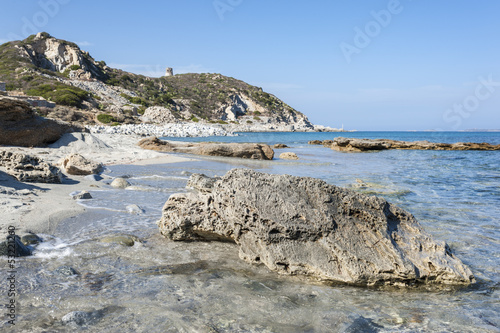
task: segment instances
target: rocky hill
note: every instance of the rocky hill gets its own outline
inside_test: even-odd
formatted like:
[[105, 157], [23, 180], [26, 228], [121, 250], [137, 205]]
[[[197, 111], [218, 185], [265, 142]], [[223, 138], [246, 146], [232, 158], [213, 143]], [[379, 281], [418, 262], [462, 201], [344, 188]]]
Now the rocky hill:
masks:
[[310, 130], [314, 128], [305, 115], [297, 111], [274, 96], [256, 87], [239, 80], [219, 74], [183, 74], [153, 78], [135, 74], [108, 67], [104, 61], [97, 61], [87, 52], [81, 50], [76, 44], [55, 38], [46, 33], [39, 33], [21, 41], [8, 42], [0, 46], [0, 81], [6, 82], [9, 95], [17, 95], [38, 96], [56, 104], [56, 107], [41, 107], [37, 109], [40, 115], [63, 120], [90, 124], [95, 123], [119, 124], [124, 123], [160, 123], [185, 121], [239, 125], [251, 129], [257, 125], [270, 130]]

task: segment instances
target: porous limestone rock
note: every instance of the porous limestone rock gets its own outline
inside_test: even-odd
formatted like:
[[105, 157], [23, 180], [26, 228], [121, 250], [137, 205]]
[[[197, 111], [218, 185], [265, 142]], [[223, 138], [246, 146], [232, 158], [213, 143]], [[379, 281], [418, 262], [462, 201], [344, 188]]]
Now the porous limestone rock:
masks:
[[6, 172], [7, 173], [22, 182], [56, 183], [61, 183], [62, 177], [61, 171], [55, 166], [42, 160], [41, 158], [20, 153], [16, 153], [5, 151], [0, 151], [0, 166], [4, 167]]
[[293, 160], [297, 160], [299, 159], [296, 153], [290, 152], [283, 152], [285, 153], [281, 153], [279, 157], [280, 159]]
[[279, 143], [275, 144], [273, 146], [274, 149], [282, 149], [287, 148], [289, 147], [285, 144]]
[[94, 174], [98, 174], [102, 168], [102, 164], [94, 162], [86, 158], [79, 154], [70, 154], [63, 160], [62, 165], [66, 173], [73, 175], [85, 175], [83, 176]]
[[0, 145], [24, 146], [26, 147], [43, 145], [57, 141], [62, 135], [69, 132], [82, 131], [81, 127], [71, 125], [65, 122], [48, 119], [36, 116], [29, 103], [24, 101], [13, 98], [0, 96]]
[[453, 255], [449, 247], [443, 242], [434, 241], [423, 229], [411, 214], [381, 198], [361, 194], [331, 185], [318, 179], [285, 175], [270, 175], [246, 169], [233, 169], [212, 184], [204, 175], [193, 175], [188, 183], [195, 191], [172, 195], [164, 205], [162, 217], [158, 223], [161, 233], [166, 237], [176, 241], [213, 240], [232, 241], [239, 245], [241, 258], [252, 263], [262, 263], [272, 270], [283, 274], [311, 276], [320, 280], [363, 285], [410, 285], [422, 283], [461, 284], [467, 285], [475, 281], [470, 269]]

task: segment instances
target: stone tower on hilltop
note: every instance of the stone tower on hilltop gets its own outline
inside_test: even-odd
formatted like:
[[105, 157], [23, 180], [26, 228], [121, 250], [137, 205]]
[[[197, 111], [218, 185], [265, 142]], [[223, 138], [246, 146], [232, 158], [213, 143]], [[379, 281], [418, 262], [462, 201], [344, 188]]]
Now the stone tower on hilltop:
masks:
[[170, 77], [168, 76], [173, 76], [173, 69], [171, 67], [167, 67], [166, 70], [165, 76]]

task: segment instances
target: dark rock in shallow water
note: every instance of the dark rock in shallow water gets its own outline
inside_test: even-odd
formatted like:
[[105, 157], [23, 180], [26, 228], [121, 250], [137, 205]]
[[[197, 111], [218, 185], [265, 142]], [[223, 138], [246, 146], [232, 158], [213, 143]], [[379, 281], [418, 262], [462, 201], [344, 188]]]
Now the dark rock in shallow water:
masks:
[[130, 246], [128, 247], [134, 246], [135, 242], [139, 242], [140, 244], [140, 240], [138, 237], [127, 235], [114, 235], [110, 236], [107, 236], [101, 239], [101, 242], [108, 243], [113, 243], [125, 246]]
[[384, 327], [373, 322], [373, 320], [371, 319], [360, 316], [343, 332], [348, 333], [375, 333], [380, 332], [380, 330], [384, 328]]
[[89, 312], [79, 311], [74, 311], [69, 313], [62, 317], [62, 321], [64, 325], [79, 326], [85, 326], [92, 325], [99, 321], [105, 314], [103, 310], [96, 311]]
[[168, 238], [178, 241], [207, 240], [232, 241], [240, 245], [240, 258], [253, 263], [264, 263], [268, 268], [283, 274], [311, 276], [321, 280], [364, 285], [409, 285], [419, 283], [467, 284], [474, 282], [474, 278], [469, 268], [453, 255], [445, 242], [436, 242], [423, 229], [411, 214], [377, 197], [364, 195], [328, 184], [318, 179], [280, 175], [271, 175], [244, 169], [233, 169], [221, 178], [214, 181], [204, 175], [193, 175], [188, 184], [196, 191], [171, 195], [164, 207], [162, 218], [158, 223], [161, 233]]
[[79, 273], [73, 268], [69, 266], [61, 266], [54, 270], [54, 273], [64, 276], [72, 276], [79, 275]]
[[35, 234], [25, 234], [27, 235], [23, 235], [21, 238], [22, 243], [27, 246], [29, 245], [33, 245], [38, 244], [43, 241], [40, 237]]
[[7, 240], [0, 243], [0, 256], [11, 256], [16, 257], [27, 256], [31, 255], [32, 252], [30, 248], [23, 244], [19, 236], [7, 236]]

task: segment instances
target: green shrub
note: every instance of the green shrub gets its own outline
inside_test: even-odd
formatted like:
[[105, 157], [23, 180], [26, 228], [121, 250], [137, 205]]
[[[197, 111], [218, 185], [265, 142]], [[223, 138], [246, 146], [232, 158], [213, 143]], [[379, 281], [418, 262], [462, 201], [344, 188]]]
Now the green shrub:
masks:
[[81, 69], [82, 68], [78, 65], [73, 65], [69, 67], [69, 70], [73, 70], [72, 71]]
[[194, 116], [192, 116], [191, 119], [191, 121], [195, 122], [199, 122], [199, 119]]
[[81, 89], [57, 82], [52, 84], [41, 84], [32, 88], [27, 90], [25, 94], [32, 96], [40, 96], [61, 105], [78, 107], [88, 96], [88, 92]]
[[102, 123], [107, 124], [108, 124], [115, 121], [115, 118], [112, 116], [108, 114], [100, 114], [97, 116], [97, 120]]
[[254, 116], [253, 119], [259, 121], [261, 120], [261, 118], [257, 116]]
[[247, 120], [246, 123], [248, 124], [252, 124], [254, 123], [250, 120]]

